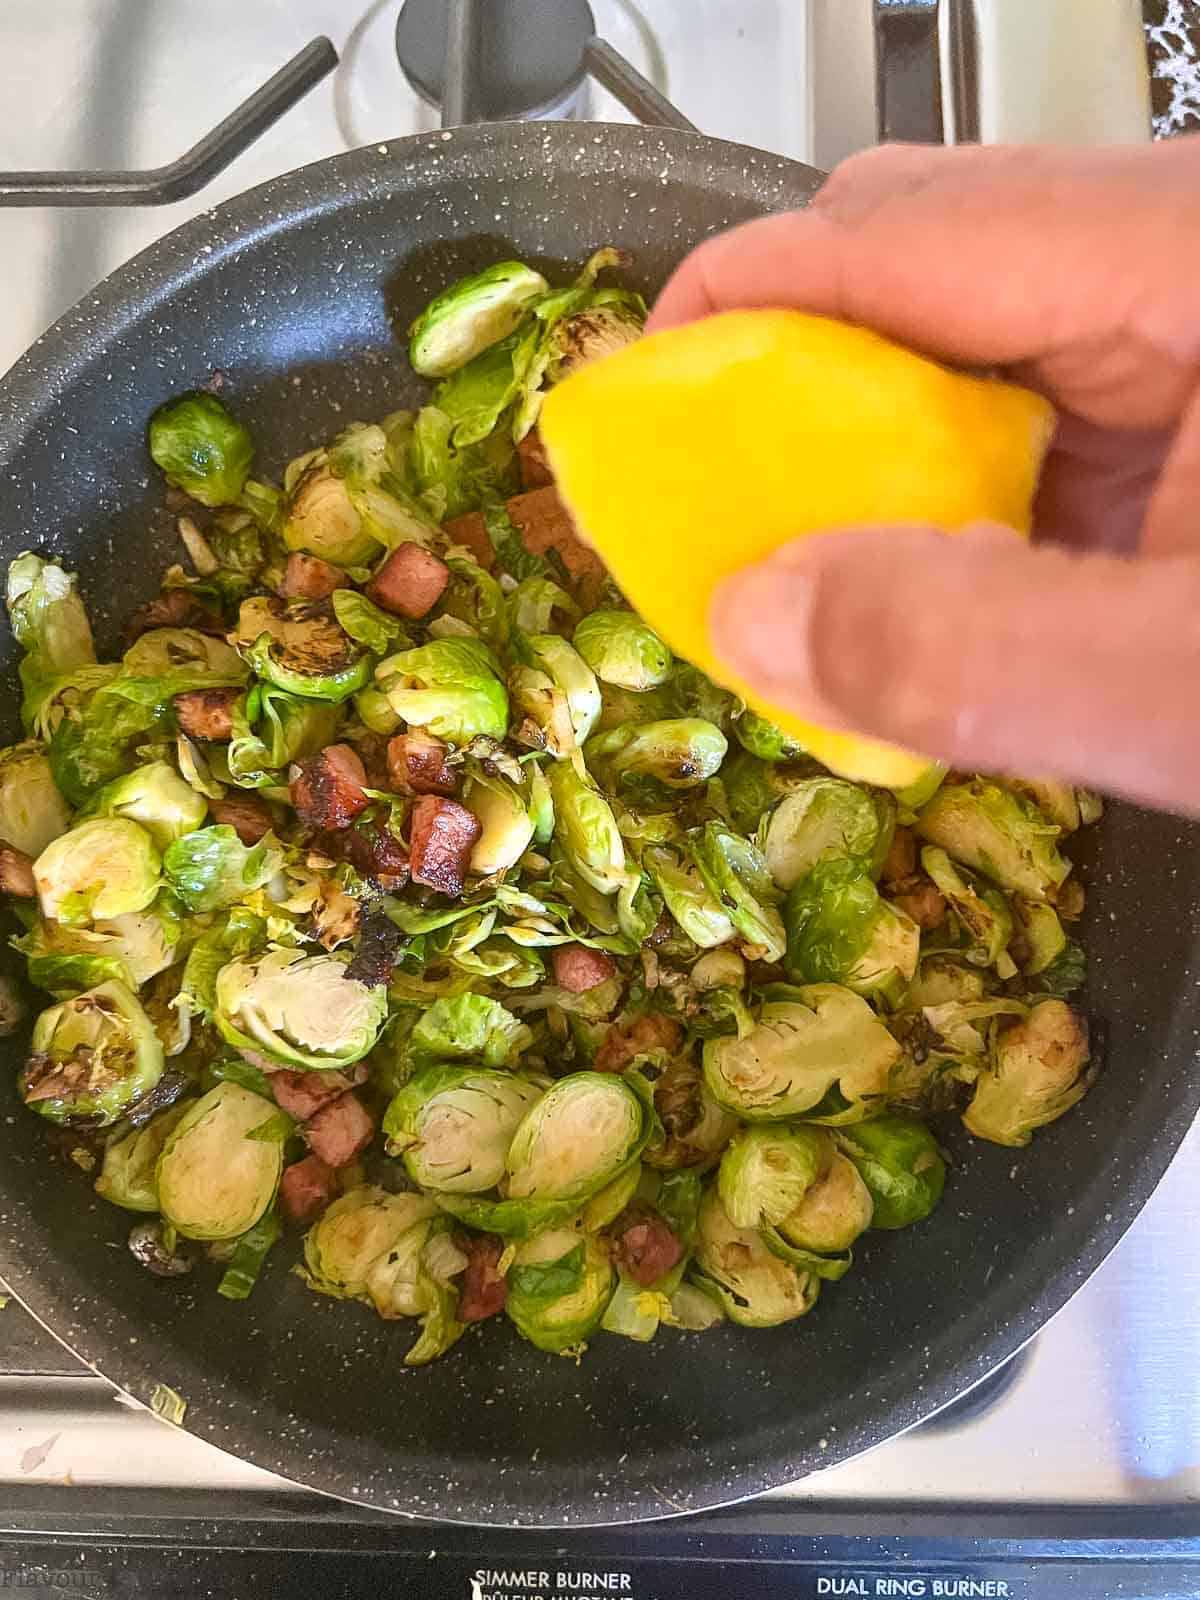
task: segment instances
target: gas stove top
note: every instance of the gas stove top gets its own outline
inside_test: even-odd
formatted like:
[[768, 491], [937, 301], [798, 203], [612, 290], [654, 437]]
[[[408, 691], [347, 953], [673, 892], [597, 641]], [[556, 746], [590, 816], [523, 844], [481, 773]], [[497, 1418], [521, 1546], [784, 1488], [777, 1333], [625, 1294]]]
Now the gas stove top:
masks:
[[[1190, 1511], [1200, 1493], [1200, 1284], [1193, 1248], [1200, 1176], [1199, 1127], [1126, 1240], [1035, 1343], [979, 1391], [919, 1430], [759, 1501], [737, 1521], [707, 1517], [702, 1526], [754, 1539], [771, 1532], [1023, 1533], [1075, 1531], [1152, 1534], [1200, 1530]], [[9, 0], [0, 27], [0, 116], [7, 167], [153, 166], [178, 154], [314, 34], [328, 33], [342, 54], [340, 68], [195, 199], [156, 210], [2, 211], [0, 249], [10, 289], [0, 301], [0, 370], [109, 270], [184, 219], [288, 168], [349, 148], [435, 127], [439, 116], [401, 77], [393, 51], [397, 0], [261, 0], [196, 7], [181, 0], [73, 0], [69, 7]], [[242, 1529], [225, 1542], [375, 1548], [366, 1529], [395, 1530], [398, 1522], [313, 1495], [219, 1451], [124, 1400], [10, 1304], [0, 1312], [0, 1533], [27, 1541], [65, 1531], [101, 1540], [115, 1532], [203, 1545], [203, 1529]], [[599, 30], [705, 131], [817, 162], [871, 139], [871, 69], [860, 50], [868, 7], [853, 0], [595, 0]], [[1162, 70], [1154, 104], [1163, 133], [1196, 116], [1196, 50], [1185, 25], [1199, 20], [1181, 0], [1154, 0], [1147, 11]], [[1000, 16], [1036, 13], [1024, 0], [977, 0], [980, 43], [995, 56]], [[1086, 0], [1111, 68], [1112, 45], [1124, 0]], [[499, 1584], [487, 1561], [454, 1592], [532, 1594], [530, 1585]], [[593, 85], [585, 112], [599, 119], [630, 120], [616, 100]], [[983, 84], [984, 118], [1001, 127], [1005, 85], [994, 75]], [[1006, 1590], [858, 1590], [825, 1586], [795, 1593], [1020, 1593]], [[855, 1560], [898, 1562], [902, 1550], [853, 1551]], [[438, 1549], [440, 1534], [428, 1528], [404, 1547]], [[1137, 108], [1146, 86], [1125, 84], [1125, 105]], [[0, 1586], [13, 1586], [0, 1559]]]

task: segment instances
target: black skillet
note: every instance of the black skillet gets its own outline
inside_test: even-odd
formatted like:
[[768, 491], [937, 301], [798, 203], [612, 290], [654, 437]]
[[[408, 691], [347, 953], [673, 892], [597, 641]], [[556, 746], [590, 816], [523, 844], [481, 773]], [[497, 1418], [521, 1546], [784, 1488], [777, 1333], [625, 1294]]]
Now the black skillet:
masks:
[[[391, 1509], [457, 1521], [555, 1526], [642, 1520], [724, 1504], [845, 1459], [938, 1411], [1020, 1347], [1078, 1288], [1128, 1226], [1167, 1165], [1199, 1105], [1200, 972], [1194, 955], [1200, 835], [1194, 827], [1114, 805], [1084, 850], [1092, 976], [1087, 1001], [1105, 1052], [1103, 1075], [1079, 1108], [1020, 1153], [952, 1137], [954, 1164], [944, 1203], [927, 1224], [896, 1235], [869, 1235], [854, 1272], [798, 1324], [758, 1334], [726, 1326], [703, 1336], [662, 1335], [649, 1347], [599, 1335], [581, 1366], [540, 1355], [501, 1324], [475, 1331], [433, 1368], [405, 1370], [406, 1332], [359, 1307], [318, 1299], [276, 1264], [245, 1306], [223, 1302], [203, 1280], [165, 1283], [147, 1277], [124, 1248], [130, 1217], [96, 1200], [76, 1169], [49, 1156], [42, 1130], [20, 1107], [12, 1084], [25, 1039], [0, 1042], [0, 1274], [25, 1305], [78, 1354], [142, 1401], [164, 1382], [188, 1399], [187, 1428], [235, 1454], [316, 1488]], [[104, 645], [176, 552], [144, 445], [145, 418], [166, 397], [222, 371], [227, 399], [252, 422], [267, 473], [354, 418], [373, 418], [418, 397], [396, 332], [449, 279], [510, 255], [566, 272], [606, 241], [633, 251], [632, 283], [652, 295], [688, 248], [730, 223], [808, 201], [819, 175], [794, 163], [690, 133], [610, 125], [488, 125], [396, 141], [298, 170], [185, 225], [111, 277], [40, 340], [0, 385], [0, 563], [32, 545], [59, 554], [78, 571]], [[14, 683], [15, 647], [5, 632], [0, 669]], [[18, 736], [14, 693], [2, 735]]]

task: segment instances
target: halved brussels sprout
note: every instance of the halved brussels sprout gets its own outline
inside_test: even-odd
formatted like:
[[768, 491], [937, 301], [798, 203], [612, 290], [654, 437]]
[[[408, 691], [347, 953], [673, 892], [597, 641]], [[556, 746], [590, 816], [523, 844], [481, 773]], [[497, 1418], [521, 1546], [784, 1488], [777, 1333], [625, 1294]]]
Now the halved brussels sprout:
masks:
[[284, 853], [273, 834], [268, 834], [254, 846], [244, 846], [232, 825], [222, 824], [200, 829], [179, 839], [165, 851], [163, 868], [172, 888], [189, 910], [200, 912], [217, 910], [234, 904], [270, 882], [283, 867]]
[[106, 1146], [101, 1171], [94, 1183], [95, 1192], [109, 1202], [128, 1210], [156, 1214], [160, 1208], [156, 1172], [158, 1161], [168, 1139], [190, 1107], [185, 1101], [155, 1115], [144, 1127], [135, 1127]]
[[1071, 870], [1057, 849], [1058, 827], [1045, 819], [1034, 805], [989, 780], [977, 778], [969, 783], [943, 786], [917, 817], [916, 830], [923, 839], [946, 850], [950, 856], [1005, 888], [1034, 901], [1052, 901]]
[[282, 1171], [283, 1143], [277, 1138], [256, 1136], [279, 1115], [272, 1102], [231, 1081], [222, 1081], [191, 1105], [169, 1136], [157, 1164], [156, 1181], [162, 1215], [185, 1237], [204, 1240], [225, 1240], [241, 1236], [259, 1220], [273, 1200]]
[[547, 774], [553, 804], [555, 833], [573, 867], [586, 882], [604, 896], [615, 893], [624, 885], [627, 876], [624, 844], [613, 810], [582, 764], [568, 760], [554, 763]]
[[714, 724], [694, 718], [622, 725], [591, 738], [586, 749], [587, 760], [619, 783], [649, 779], [671, 788], [682, 789], [700, 786], [719, 771], [728, 747], [725, 737]]
[[932, 1134], [921, 1121], [899, 1113], [891, 1113], [836, 1130], [835, 1140], [857, 1169], [873, 1199], [872, 1227], [891, 1231], [927, 1218], [941, 1198], [945, 1179], [945, 1165]]
[[1004, 786], [1035, 805], [1047, 820], [1057, 826], [1063, 836], [1076, 831], [1081, 825], [1079, 794], [1073, 786], [1060, 780], [1047, 778], [1026, 778], [1005, 777]]
[[555, 326], [546, 373], [549, 382], [555, 383], [587, 364], [619, 350], [640, 337], [644, 328], [644, 309], [640, 311], [637, 297], [621, 290], [600, 290], [590, 304], [563, 319]]
[[[963, 932], [971, 942], [964, 953], [966, 961], [981, 967], [996, 966], [1003, 962], [1013, 930], [1012, 912], [1004, 895], [992, 886], [978, 889], [957, 870], [947, 853], [938, 847], [926, 846], [920, 851], [921, 866], [954, 911]], [[1002, 977], [1012, 976], [1015, 969], [1009, 961], [1007, 970], [1000, 973]]]
[[1084, 1017], [1060, 999], [1047, 999], [1035, 1005], [1027, 1017], [996, 1036], [988, 1068], [979, 1076], [972, 1101], [963, 1115], [964, 1126], [975, 1136], [1008, 1146], [1028, 1145], [1035, 1130], [1058, 1119], [1082, 1098], [1090, 1085], [1088, 1028]]
[[910, 986], [905, 1007], [914, 1010], [953, 1002], [966, 1003], [982, 999], [986, 991], [987, 981], [985, 975], [975, 967], [964, 965], [962, 959], [951, 953], [934, 953], [922, 959], [917, 973]]
[[472, 850], [469, 864], [471, 872], [484, 876], [508, 870], [515, 866], [534, 839], [535, 825], [523, 789], [501, 775], [489, 775], [481, 768], [475, 768], [464, 789], [463, 802], [480, 823], [482, 831]]
[[737, 1118], [715, 1100], [697, 1064], [688, 1055], [672, 1059], [655, 1083], [653, 1092], [654, 1108], [661, 1125], [661, 1137], [656, 1130], [642, 1157], [648, 1167], [667, 1171], [688, 1168], [705, 1169], [713, 1164], [738, 1127]]
[[565, 708], [572, 738], [564, 748], [556, 720], [553, 728], [547, 727], [547, 749], [556, 757], [564, 757], [589, 737], [599, 716], [601, 705], [601, 695], [594, 673], [572, 644], [556, 633], [529, 635], [521, 641], [524, 664], [548, 678]]
[[776, 725], [747, 708], [735, 717], [732, 724], [734, 735], [744, 750], [758, 759], [771, 763], [780, 763], [794, 760], [805, 754], [804, 748]]
[[794, 1212], [818, 1178], [828, 1157], [828, 1136], [814, 1127], [760, 1124], [740, 1129], [732, 1138], [721, 1159], [717, 1181], [721, 1202], [729, 1219], [736, 1227], [755, 1228], [778, 1225]]
[[39, 741], [29, 740], [0, 751], [0, 838], [32, 858], [36, 857], [70, 827], [70, 811], [55, 782], [44, 747]]
[[821, 1281], [814, 1273], [799, 1269], [770, 1251], [758, 1230], [737, 1228], [726, 1213], [715, 1187], [709, 1189], [701, 1205], [694, 1273], [696, 1283], [718, 1303], [733, 1322], [750, 1327], [772, 1327], [796, 1319], [811, 1309], [818, 1296]]
[[284, 602], [273, 597], [254, 596], [242, 603], [234, 639], [246, 661], [261, 679], [288, 693], [306, 699], [340, 702], [361, 689], [370, 681], [373, 657], [341, 627], [325, 602]]
[[480, 735], [502, 740], [508, 728], [508, 702], [504, 685], [500, 682], [494, 658], [482, 641], [464, 638], [436, 640], [426, 645], [387, 657], [376, 669], [376, 678], [393, 710], [409, 725], [422, 726], [435, 736], [456, 744], [465, 744]]
[[426, 545], [437, 531], [435, 523], [406, 494], [392, 473], [388, 435], [381, 426], [355, 423], [338, 435], [328, 447], [311, 452], [289, 463], [284, 479], [287, 501], [282, 530], [283, 541], [289, 550], [307, 552], [337, 565], [354, 566], [374, 562], [383, 548], [390, 549], [407, 540]]
[[377, 1186], [356, 1187], [331, 1204], [304, 1237], [305, 1264], [312, 1288], [337, 1298], [369, 1299], [368, 1286], [373, 1270], [390, 1256], [410, 1230], [436, 1216], [436, 1204], [428, 1197], [410, 1192], [393, 1194]]
[[674, 662], [670, 649], [636, 613], [630, 611], [596, 610], [584, 617], [576, 627], [573, 638], [574, 647], [600, 681], [640, 693], [665, 683], [671, 674]]
[[164, 1059], [161, 1043], [136, 996], [120, 981], [109, 981], [43, 1011], [34, 1024], [29, 1058], [19, 1077], [19, 1091], [24, 1104], [53, 1122], [67, 1124], [112, 1125], [134, 1103], [152, 1090], [163, 1073]]
[[880, 896], [875, 884], [856, 861], [831, 861], [815, 868], [791, 889], [784, 909], [788, 936], [785, 966], [795, 982], [836, 982], [893, 1008], [899, 1005], [917, 966], [921, 933], [915, 921]]
[[387, 1014], [387, 988], [369, 986], [348, 975], [349, 958], [338, 955], [305, 955], [298, 949], [275, 949], [258, 958], [243, 958], [226, 964], [217, 975], [215, 1023], [224, 1038], [236, 1048], [254, 1050], [283, 1065], [302, 1070], [342, 1067], [358, 1061], [373, 1047]]
[[517, 1126], [543, 1093], [538, 1087], [509, 1072], [454, 1065], [439, 1065], [420, 1071], [390, 1102], [383, 1125], [390, 1153], [401, 1154], [411, 1180], [425, 1189], [470, 1194], [492, 1189], [504, 1176], [506, 1155]]
[[176, 962], [183, 930], [177, 916], [161, 901], [143, 911], [96, 922], [91, 927], [71, 927], [62, 923], [39, 920], [31, 932], [13, 944], [26, 955], [30, 982], [56, 995], [77, 993], [113, 976], [136, 990]]
[[851, 859], [873, 878], [878, 876], [894, 832], [896, 806], [890, 795], [868, 791], [837, 778], [815, 778], [795, 784], [762, 822], [757, 838], [778, 887], [788, 891], [818, 865], [833, 859]]
[[409, 327], [409, 356], [414, 371], [426, 378], [444, 378], [514, 331], [531, 303], [550, 288], [544, 276], [518, 261], [506, 261], [459, 280], [434, 298]]
[[872, 1224], [875, 1201], [853, 1162], [839, 1150], [833, 1149], [830, 1141], [825, 1167], [794, 1210], [776, 1226], [778, 1232], [791, 1247], [827, 1255], [848, 1250], [859, 1236]]
[[732, 990], [740, 993], [746, 984], [747, 970], [745, 959], [735, 950], [723, 947], [711, 951], [694, 962], [688, 974], [694, 989], [700, 992], [720, 990]]
[[246, 677], [245, 668], [236, 650], [223, 640], [189, 628], [157, 628], [143, 633], [123, 655], [122, 664], [124, 671], [134, 677], [159, 678], [182, 669], [192, 669], [223, 678]]
[[749, 836], [765, 825], [765, 814], [789, 793], [811, 780], [812, 764], [774, 765], [760, 761], [739, 748], [732, 753], [723, 764], [720, 776], [720, 782], [731, 819], [738, 830]]
[[192, 789], [168, 762], [156, 761], [140, 767], [102, 787], [89, 801], [81, 817], [123, 817], [142, 825], [161, 852], [183, 835], [200, 827], [207, 812], [207, 800]]
[[30, 552], [23, 552], [10, 563], [7, 578], [6, 601], [13, 633], [25, 655], [18, 666], [23, 690], [22, 718], [27, 728], [39, 721], [41, 709], [59, 681], [96, 662], [90, 622], [79, 594], [76, 576]]
[[148, 433], [150, 453], [169, 483], [206, 506], [217, 507], [237, 502], [253, 463], [254, 445], [248, 429], [233, 417], [214, 394], [199, 391], [184, 394], [160, 406], [151, 416]]
[[575, 1353], [598, 1328], [615, 1288], [615, 1276], [604, 1246], [595, 1235], [581, 1235], [568, 1228], [546, 1231], [519, 1247], [509, 1272], [505, 1311], [523, 1336], [538, 1348], [551, 1353]]
[[116, 816], [82, 822], [51, 842], [34, 862], [34, 875], [43, 917], [73, 925], [106, 919], [149, 907], [158, 892], [161, 858], [149, 833], [136, 823]]
[[725, 910], [737, 931], [747, 943], [755, 947], [764, 961], [775, 962], [782, 958], [787, 943], [783, 923], [776, 905], [778, 894], [763, 856], [754, 844], [719, 823], [711, 822], [687, 835], [690, 853], [709, 889]]
[[709, 1038], [703, 1045], [703, 1067], [707, 1084], [716, 1101], [748, 1122], [795, 1117], [814, 1110], [835, 1085], [850, 1104], [878, 1098], [886, 1092], [889, 1072], [900, 1056], [900, 1046], [864, 1000], [846, 988], [831, 984], [817, 984], [795, 991], [796, 999], [767, 1001], [760, 1007], [754, 1027], [742, 1037]]
[[735, 936], [734, 925], [715, 894], [710, 890], [694, 861], [670, 846], [651, 846], [643, 852], [642, 862], [659, 891], [668, 910], [685, 934], [702, 949], [710, 949], [724, 944]]
[[512, 1139], [507, 1156], [509, 1199], [583, 1202], [639, 1158], [652, 1132], [652, 1121], [644, 1102], [619, 1076], [582, 1071], [557, 1080], [525, 1116]]
[[1057, 913], [1050, 905], [1026, 901], [1019, 897], [1014, 897], [1012, 909], [1018, 936], [1017, 947], [1018, 954], [1017, 965], [1026, 977], [1036, 976], [1052, 966], [1067, 948], [1067, 936]]

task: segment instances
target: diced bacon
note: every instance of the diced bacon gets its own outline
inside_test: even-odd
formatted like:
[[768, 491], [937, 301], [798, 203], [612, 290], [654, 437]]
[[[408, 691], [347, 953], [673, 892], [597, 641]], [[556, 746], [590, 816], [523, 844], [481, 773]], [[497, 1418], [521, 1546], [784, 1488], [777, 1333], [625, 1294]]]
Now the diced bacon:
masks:
[[314, 1220], [333, 1199], [337, 1191], [336, 1177], [333, 1169], [317, 1156], [312, 1154], [286, 1167], [281, 1177], [279, 1189], [279, 1204], [288, 1221], [305, 1226]]
[[334, 1169], [348, 1165], [370, 1144], [375, 1132], [374, 1120], [360, 1099], [353, 1092], [343, 1094], [318, 1111], [304, 1126], [304, 1136], [312, 1152]]
[[606, 953], [578, 944], [568, 944], [554, 948], [551, 959], [555, 984], [562, 988], [575, 993], [580, 993], [593, 989], [606, 981], [616, 972], [615, 964]]
[[482, 831], [481, 825], [471, 812], [454, 800], [433, 796], [421, 796], [414, 805], [410, 820], [410, 865], [412, 879], [449, 896], [460, 896], [470, 854]]
[[938, 929], [945, 923], [947, 912], [946, 901], [933, 882], [922, 874], [916, 874], [909, 878], [889, 887], [889, 895], [893, 904], [912, 918], [923, 931], [932, 931]]
[[518, 456], [522, 487], [526, 491], [554, 484], [554, 480], [539, 433], [535, 428], [523, 438], [518, 446]]
[[392, 787], [401, 794], [431, 794], [451, 797], [456, 794], [459, 784], [458, 771], [447, 763], [448, 747], [436, 737], [417, 730], [393, 736], [389, 741], [387, 752], [389, 779]]
[[897, 826], [882, 865], [881, 878], [885, 884], [898, 883], [912, 876], [917, 870], [917, 860], [916, 837], [912, 830], [903, 826]]
[[411, 541], [399, 545], [377, 570], [367, 588], [367, 595], [378, 606], [391, 613], [415, 620], [427, 615], [441, 596], [449, 581], [449, 569], [443, 561], [419, 544]]
[[375, 883], [385, 892], [394, 892], [404, 886], [409, 877], [409, 859], [402, 843], [382, 822], [372, 819], [338, 832], [324, 835], [317, 841], [319, 850], [333, 859], [346, 861], [363, 877]]
[[609, 1029], [597, 1052], [594, 1066], [597, 1071], [622, 1072], [638, 1056], [660, 1050], [672, 1054], [678, 1051], [683, 1041], [683, 1029], [680, 1023], [660, 1013], [648, 1012], [625, 1022], [614, 1023]]
[[289, 787], [291, 802], [303, 823], [310, 827], [325, 829], [344, 829], [371, 803], [366, 792], [366, 774], [358, 753], [348, 744], [336, 744], [327, 747], [295, 768]]
[[245, 795], [209, 800], [209, 813], [214, 823], [232, 826], [243, 844], [251, 846], [258, 842], [274, 827], [274, 819], [266, 803], [257, 797]]
[[353, 744], [364, 766], [369, 786], [376, 789], [386, 789], [389, 785], [387, 761], [388, 737], [367, 731], [357, 732]]
[[469, 1237], [456, 1235], [456, 1242], [468, 1257], [468, 1264], [461, 1279], [458, 1313], [458, 1320], [465, 1323], [481, 1321], [502, 1311], [507, 1299], [507, 1280], [497, 1269], [504, 1247], [502, 1240], [493, 1236], [479, 1235]]
[[316, 600], [326, 599], [337, 589], [349, 586], [349, 579], [342, 569], [317, 557], [301, 553], [294, 553], [288, 556], [284, 577], [279, 592], [288, 599], [297, 598]]
[[242, 691], [235, 687], [195, 690], [175, 695], [173, 703], [179, 729], [191, 738], [209, 741], [228, 741], [233, 736], [233, 709]]
[[268, 1082], [276, 1104], [289, 1115], [304, 1123], [325, 1106], [345, 1093], [352, 1085], [350, 1078], [336, 1070], [296, 1071], [282, 1069], [269, 1072]]
[[581, 540], [566, 509], [553, 486], [543, 486], [513, 497], [507, 503], [509, 516], [521, 535], [526, 548], [534, 554], [543, 555], [552, 548], [557, 551], [573, 581], [601, 581], [605, 575], [604, 566], [593, 550]]
[[685, 1253], [682, 1243], [661, 1215], [649, 1207], [633, 1206], [622, 1213], [610, 1229], [611, 1249], [615, 1262], [642, 1287], [650, 1287], [677, 1265]]
[[469, 512], [443, 523], [443, 532], [451, 545], [463, 546], [470, 552], [476, 563], [489, 572], [495, 566], [495, 555], [483, 515], [478, 512]]
[[0, 838], [0, 893], [21, 898], [34, 898], [37, 892], [33, 869], [33, 858]]

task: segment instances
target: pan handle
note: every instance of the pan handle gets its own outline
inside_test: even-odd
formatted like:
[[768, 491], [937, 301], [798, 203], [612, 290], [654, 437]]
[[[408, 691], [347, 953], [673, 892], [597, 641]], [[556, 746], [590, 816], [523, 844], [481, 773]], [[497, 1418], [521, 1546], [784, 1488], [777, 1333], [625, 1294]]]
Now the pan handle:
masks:
[[315, 38], [207, 135], [176, 161], [147, 171], [0, 172], [0, 206], [78, 206], [159, 205], [183, 199], [200, 190], [338, 65], [338, 54], [328, 37]]
[[674, 128], [686, 131], [698, 131], [696, 125], [685, 116], [640, 72], [608, 42], [594, 35], [585, 46], [584, 63], [589, 73], [644, 125]]

